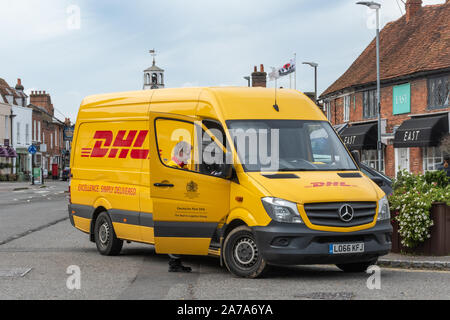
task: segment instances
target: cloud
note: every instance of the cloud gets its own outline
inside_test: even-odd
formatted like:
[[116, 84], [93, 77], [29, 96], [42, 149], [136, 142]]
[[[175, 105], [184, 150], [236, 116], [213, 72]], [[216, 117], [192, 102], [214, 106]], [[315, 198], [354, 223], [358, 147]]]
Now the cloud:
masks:
[[[249, 75], [255, 65], [264, 64], [267, 70], [286, 62], [297, 52], [297, 88], [303, 91], [314, 91], [313, 69], [308, 66], [301, 65], [302, 60], [319, 62], [319, 91], [323, 91], [343, 73], [375, 36], [374, 31], [366, 26], [373, 13], [360, 6], [355, 5], [356, 0], [287, 0], [280, 2], [265, 0], [232, 0], [224, 1], [198, 0], [188, 2], [184, 0], [155, 1], [143, 0], [125, 1], [119, 0], [3, 0], [0, 12], [0, 29], [12, 32], [3, 32], [0, 50], [8, 63], [3, 64], [0, 76], [12, 83], [18, 78], [22, 78], [25, 88], [31, 87], [51, 93], [54, 105], [74, 120], [83, 96], [92, 94], [117, 91], [138, 90], [142, 88], [143, 70], [152, 64], [148, 49], [157, 49], [157, 65], [165, 69], [165, 81], [167, 87], [196, 86], [214, 86], [222, 84], [247, 86], [247, 81], [242, 77]], [[396, 0], [383, 0], [381, 15], [384, 24], [401, 16]], [[67, 25], [71, 18], [67, 10], [71, 4], [80, 7], [81, 28], [72, 30]], [[289, 78], [284, 78], [278, 84], [289, 87]], [[425, 0], [424, 4], [445, 2], [443, 0]]]

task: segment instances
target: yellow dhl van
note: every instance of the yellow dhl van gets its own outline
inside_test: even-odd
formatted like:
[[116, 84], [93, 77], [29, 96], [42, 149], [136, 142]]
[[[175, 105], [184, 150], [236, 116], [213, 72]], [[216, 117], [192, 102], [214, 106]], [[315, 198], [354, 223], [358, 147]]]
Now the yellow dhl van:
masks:
[[301, 92], [285, 89], [279, 90], [274, 105], [274, 90], [263, 88], [180, 88], [119, 93], [91, 96], [84, 99], [78, 113], [71, 155], [71, 178], [69, 213], [72, 225], [88, 234], [102, 255], [119, 255], [124, 240], [152, 244], [160, 254], [211, 255], [218, 256], [232, 274], [243, 277], [258, 277], [268, 265], [335, 264], [344, 271], [364, 271], [381, 256], [390, 252], [392, 231], [388, 201], [383, 191], [358, 169], [358, 159], [350, 154], [318, 107]]

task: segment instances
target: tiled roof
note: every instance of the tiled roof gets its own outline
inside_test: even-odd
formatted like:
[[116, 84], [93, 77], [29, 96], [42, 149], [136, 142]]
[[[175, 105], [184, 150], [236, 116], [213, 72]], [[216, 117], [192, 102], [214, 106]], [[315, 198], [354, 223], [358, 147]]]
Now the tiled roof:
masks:
[[25, 93], [18, 91], [14, 88], [9, 86], [9, 85], [4, 79], [0, 78], [0, 101], [9, 104], [8, 99], [7, 101], [6, 96], [12, 96], [13, 98], [13, 105], [18, 105], [16, 98], [21, 98], [23, 99], [27, 97]]
[[[450, 69], [450, 0], [444, 4], [424, 6], [407, 22], [405, 15], [393, 22], [388, 23], [380, 33], [380, 72], [381, 80], [387, 80], [416, 73], [446, 69]], [[321, 98], [350, 87], [376, 83], [376, 40], [374, 39], [370, 44], [353, 63], [346, 72], [321, 94]]]

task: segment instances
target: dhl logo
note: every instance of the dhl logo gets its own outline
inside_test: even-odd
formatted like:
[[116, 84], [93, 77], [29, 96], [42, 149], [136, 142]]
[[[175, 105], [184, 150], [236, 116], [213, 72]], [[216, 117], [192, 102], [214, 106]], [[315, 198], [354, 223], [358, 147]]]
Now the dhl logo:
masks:
[[94, 139], [97, 140], [93, 148], [82, 148], [81, 153], [81, 157], [90, 158], [105, 158], [103, 157], [124, 159], [128, 157], [132, 159], [147, 159], [149, 155], [149, 149], [141, 149], [148, 134], [148, 130], [131, 130], [127, 132], [126, 130], [120, 130], [115, 137], [112, 131], [96, 131], [94, 135]]
[[350, 185], [345, 182], [339, 182], [328, 181], [324, 182], [311, 182], [309, 186], [305, 186], [305, 188], [309, 188], [326, 187], [357, 187], [354, 185]]

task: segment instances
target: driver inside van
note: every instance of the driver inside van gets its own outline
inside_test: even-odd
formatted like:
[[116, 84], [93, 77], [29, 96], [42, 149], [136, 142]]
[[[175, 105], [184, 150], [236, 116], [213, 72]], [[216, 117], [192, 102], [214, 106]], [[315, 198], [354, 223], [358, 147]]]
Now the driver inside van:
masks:
[[188, 169], [187, 166], [188, 166], [191, 155], [192, 146], [189, 143], [185, 141], [179, 141], [175, 146], [173, 150], [173, 154], [172, 159], [168, 162], [168, 166], [184, 169]]

